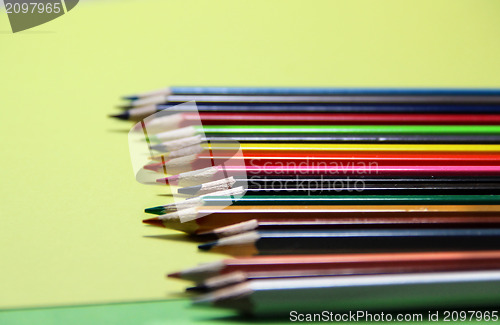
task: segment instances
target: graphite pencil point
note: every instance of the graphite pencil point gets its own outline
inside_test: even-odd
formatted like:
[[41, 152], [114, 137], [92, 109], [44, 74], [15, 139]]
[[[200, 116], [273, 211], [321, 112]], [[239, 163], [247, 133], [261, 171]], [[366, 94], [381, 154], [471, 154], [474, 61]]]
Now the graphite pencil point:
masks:
[[123, 113], [112, 115], [114, 114], [110, 114], [109, 117], [115, 118], [123, 120], [127, 120], [129, 119], [129, 115], [128, 112], [121, 112]]
[[185, 288], [186, 292], [193, 293], [207, 292], [209, 291], [209, 287], [205, 285], [198, 285], [189, 287]]
[[181, 272], [172, 272], [174, 273], [170, 273], [165, 276], [171, 278], [176, 278], [181, 279]]
[[210, 243], [206, 243], [198, 245], [198, 247], [199, 249], [204, 251], [208, 251], [218, 243], [216, 242], [208, 242]]
[[156, 207], [146, 208], [145, 211], [146, 213], [155, 214], [163, 214], [163, 211], [166, 209], [162, 206], [158, 206]]

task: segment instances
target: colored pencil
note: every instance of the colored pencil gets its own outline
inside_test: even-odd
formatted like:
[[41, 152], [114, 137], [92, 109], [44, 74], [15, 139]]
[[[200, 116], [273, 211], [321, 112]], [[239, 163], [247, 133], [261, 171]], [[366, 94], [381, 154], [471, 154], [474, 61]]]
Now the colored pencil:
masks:
[[[488, 251], [477, 251], [476, 253], [485, 257], [470, 258], [466, 251], [458, 253], [448, 252], [437, 252], [431, 256], [438, 255], [441, 259], [428, 259], [429, 253], [356, 254], [346, 255], [320, 255], [329, 259], [333, 257], [333, 262], [325, 261], [321, 263], [317, 262], [319, 255], [313, 255], [312, 263], [308, 263], [307, 255], [300, 256], [304, 260], [299, 264], [294, 264], [295, 254], [286, 264], [280, 264], [280, 260], [287, 256], [275, 256], [277, 265], [255, 264], [246, 265], [236, 264], [228, 264], [232, 260], [216, 263], [208, 263], [194, 268], [171, 274], [168, 276], [182, 278], [187, 275], [192, 280], [196, 281], [196, 286], [186, 288], [187, 291], [207, 292], [250, 280], [263, 279], [275, 279], [343, 275], [381, 274], [423, 272], [463, 271], [482, 270], [498, 270], [500, 266], [500, 259], [497, 255], [499, 251], [492, 251], [490, 255]], [[193, 275], [199, 275], [200, 270], [205, 277], [193, 279]], [[236, 266], [236, 271], [227, 272], [232, 267]], [[357, 257], [362, 260], [352, 261], [352, 257]], [[237, 263], [246, 258], [236, 259]], [[217, 274], [221, 269], [226, 273]], [[211, 273], [216, 274], [208, 277], [205, 275]], [[400, 257], [400, 260], [394, 260], [393, 257]], [[247, 258], [251, 261], [259, 258]], [[344, 261], [340, 256], [347, 257]], [[367, 255], [369, 259], [363, 260]]]
[[461, 135], [448, 135], [442, 134], [430, 135], [402, 135], [386, 134], [366, 135], [362, 134], [358, 135], [313, 135], [309, 134], [303, 135], [296, 134], [282, 135], [264, 135], [218, 134], [206, 136], [199, 135], [167, 141], [160, 144], [153, 145], [149, 148], [161, 152], [166, 152], [173, 151], [207, 142], [212, 142], [214, 141], [232, 143], [236, 141], [239, 143], [264, 143], [268, 144], [275, 143], [310, 143], [317, 144], [321, 143], [336, 144], [377, 144], [381, 143], [386, 144], [490, 144], [500, 144], [500, 135], [483, 135], [479, 134]]
[[240, 103], [244, 104], [263, 103], [269, 104], [273, 103], [294, 104], [412, 104], [471, 105], [475, 104], [480, 105], [496, 105], [500, 104], [500, 95], [488, 95], [484, 96], [478, 95], [414, 95], [410, 94], [384, 95], [375, 94], [371, 95], [162, 95], [136, 100], [122, 106], [127, 108], [158, 104], [163, 103], [183, 103], [193, 101], [200, 103], [210, 103], [214, 104], [223, 103]]
[[324, 276], [340, 276], [363, 275], [391, 274], [433, 272], [470, 271], [499, 270], [498, 261], [490, 265], [484, 265], [473, 263], [463, 263], [459, 265], [450, 265], [441, 263], [432, 265], [395, 265], [371, 267], [366, 268], [360, 267], [343, 269], [339, 268], [331, 269], [306, 269], [298, 271], [296, 270], [269, 271], [255, 272], [235, 272], [212, 277], [194, 285], [186, 288], [186, 292], [205, 293], [253, 280], [266, 279], [283, 279], [306, 278]]
[[174, 86], [123, 97], [127, 100], [133, 100], [164, 95], [262, 95], [464, 95], [483, 96], [500, 95], [500, 90], [492, 88], [355, 88], [333, 87], [229, 87], [197, 86]]
[[385, 269], [389, 267], [414, 268], [430, 269], [434, 267], [439, 268], [467, 268], [471, 267], [498, 268], [500, 264], [500, 251], [472, 251], [456, 252], [450, 251], [428, 252], [382, 253], [331, 254], [311, 255], [286, 255], [239, 257], [201, 264], [197, 266], [167, 275], [169, 277], [182, 279], [198, 283], [213, 277], [234, 273], [261, 274], [291, 272], [287, 274], [309, 270]]
[[304, 231], [300, 230], [294, 231], [290, 230], [280, 231], [252, 231], [219, 239], [213, 242], [199, 244], [198, 249], [205, 251], [209, 251], [238, 256], [259, 255], [294, 254], [311, 254], [365, 252], [421, 251], [449, 250], [453, 251], [472, 250], [500, 250], [500, 228], [480, 228], [478, 229], [395, 229], [385, 230], [381, 229], [357, 230], [315, 230]]
[[[171, 114], [153, 119], [144, 123], [145, 128], [149, 134], [163, 132], [177, 129], [194, 125], [201, 125], [205, 126], [216, 125], [345, 125], [380, 125], [492, 125], [496, 125], [500, 124], [500, 114], [407, 114], [395, 113], [391, 114], [377, 113], [283, 113], [249, 113], [219, 112], [185, 112], [183, 113]], [[142, 131], [143, 124], [136, 124], [134, 129], [138, 131]]]
[[204, 143], [162, 154], [163, 159], [180, 157], [199, 153], [210, 150], [214, 156], [229, 152], [239, 157], [244, 156], [250, 152], [268, 153], [273, 152], [274, 154], [303, 153], [313, 156], [317, 153], [328, 153], [332, 154], [345, 153], [355, 154], [366, 153], [376, 154], [393, 152], [391, 153], [419, 153], [424, 152], [431, 153], [487, 153], [500, 152], [500, 145], [484, 144], [422, 144], [334, 144], [286, 143], [271, 144], [263, 143], [236, 143], [232, 142], [228, 143], [212, 142], [214, 143]]
[[197, 185], [179, 188], [177, 193], [189, 195], [202, 195], [215, 192], [224, 189], [243, 187], [247, 189], [264, 189], [275, 190], [298, 189], [313, 189], [332, 188], [336, 189], [340, 192], [345, 191], [360, 191], [367, 187], [375, 187], [383, 184], [391, 187], [406, 186], [417, 188], [424, 186], [429, 187], [449, 187], [455, 185], [459, 187], [469, 183], [473, 186], [479, 186], [483, 184], [495, 184], [500, 182], [500, 178], [496, 177], [460, 177], [450, 178], [434, 177], [412, 178], [356, 178], [346, 177], [342, 178], [330, 177], [307, 178], [307, 177], [300, 178], [300, 176], [287, 178], [272, 177], [256, 178], [240, 178], [231, 176], [231, 177]]
[[178, 169], [195, 170], [226, 162], [231, 159], [235, 159], [242, 162], [246, 165], [260, 166], [267, 165], [280, 165], [284, 166], [307, 163], [316, 164], [323, 163], [330, 164], [347, 165], [359, 163], [363, 163], [367, 164], [375, 162], [380, 165], [394, 165], [396, 160], [399, 165], [492, 165], [500, 163], [500, 153], [453, 153], [445, 152], [441, 153], [423, 152], [418, 154], [412, 153], [358, 153], [315, 153], [297, 152], [299, 153], [288, 152], [284, 153], [262, 152], [255, 152], [251, 151], [241, 155], [237, 153], [229, 154], [204, 152], [176, 158], [166, 159], [160, 155], [152, 157], [152, 159], [159, 162], [153, 162], [144, 166], [145, 170], [160, 171]]
[[320, 165], [298, 166], [229, 166], [221, 165], [188, 172], [157, 179], [156, 183], [163, 184], [180, 184], [184, 186], [195, 185], [226, 178], [230, 175], [316, 175], [380, 175], [396, 175], [413, 176], [417, 175], [432, 176], [458, 176], [463, 175], [500, 176], [500, 165], [486, 166], [414, 166], [409, 165], [397, 166], [380, 166], [373, 163], [368, 165], [342, 166], [328, 166]]
[[[359, 217], [349, 218], [312, 219], [308, 218], [274, 219], [253, 219], [213, 229], [201, 231], [196, 231], [194, 234], [203, 236], [205, 238], [221, 238], [255, 230], [259, 231], [300, 230], [328, 230], [351, 229], [395, 229], [402, 228], [421, 229], [426, 228], [430, 229], [437, 228], [487, 228], [489, 227], [500, 228], [500, 216], [483, 217], [479, 216], [465, 217], [412, 217], [410, 213], [408, 217], [395, 218], [390, 216], [385, 218], [363, 218]], [[201, 222], [197, 224], [201, 227]]]
[[215, 104], [201, 103], [197, 102], [196, 106], [170, 105], [149, 105], [132, 108], [132, 105], [126, 105], [121, 108], [130, 108], [132, 109], [127, 110], [115, 115], [110, 116], [124, 120], [139, 121], [158, 112], [162, 112], [159, 116], [187, 112], [192, 112], [195, 107], [197, 112], [208, 112], [261, 113], [399, 113], [412, 114], [419, 113], [478, 114], [495, 114], [500, 112], [500, 106], [496, 105], [427, 105], [423, 104], [419, 105], [379, 105], [370, 105], [364, 104], [360, 105], [332, 104], [297, 104], [263, 103], [243, 104], [221, 103]]
[[[240, 313], [267, 316], [287, 315], [292, 321], [298, 319], [299, 312], [304, 319], [304, 313], [317, 313], [320, 317], [322, 312], [331, 310], [335, 314], [352, 311], [354, 306], [361, 313], [356, 316], [361, 322], [367, 314], [382, 310], [386, 313], [397, 310], [419, 309], [424, 310], [468, 308], [487, 306], [500, 299], [500, 271], [472, 271], [370, 275], [319, 277], [292, 279], [266, 279], [249, 281], [203, 295], [195, 300], [196, 304], [235, 309]], [[309, 314], [311, 318], [316, 316]]]
[[156, 142], [160, 142], [178, 139], [203, 134], [207, 136], [223, 135], [227, 134], [234, 135], [327, 135], [356, 135], [365, 134], [369, 135], [380, 134], [388, 135], [391, 134], [398, 135], [431, 134], [435, 135], [440, 134], [454, 134], [452, 135], [465, 134], [472, 135], [487, 134], [498, 135], [500, 132], [500, 126], [496, 125], [435, 125], [431, 126], [425, 125], [211, 125], [207, 126], [191, 126], [155, 134], [148, 135], [150, 141]]
[[393, 219], [392, 224], [398, 221], [394, 219], [415, 218], [435, 218], [496, 217], [500, 210], [500, 205], [363, 205], [325, 206], [319, 205], [313, 206], [301, 205], [281, 206], [277, 205], [259, 206], [241, 206], [234, 205], [230, 206], [192, 207], [164, 214], [142, 221], [150, 225], [172, 229], [194, 234], [237, 223], [256, 219], [260, 220], [279, 219], [283, 221], [294, 219], [307, 219], [311, 220], [322, 219], [338, 220], [346, 224], [365, 221], [372, 224], [379, 222], [391, 223], [389, 219]]
[[229, 197], [225, 194], [217, 196], [219, 192], [194, 198], [190, 198], [180, 202], [157, 206], [145, 209], [146, 213], [160, 215], [179, 210], [196, 207], [223, 206], [228, 206], [227, 210], [240, 206], [276, 206], [278, 207], [286, 205], [307, 205], [311, 206], [324, 205], [344, 206], [349, 205], [363, 206], [370, 205], [415, 205], [419, 204], [424, 205], [472, 205], [476, 206], [483, 205], [491, 205], [500, 204], [500, 196], [496, 195], [432, 195], [428, 196], [422, 195], [386, 195], [378, 196], [374, 195], [360, 196], [339, 196], [335, 195], [329, 196], [288, 196], [282, 195], [278, 196], [274, 195], [260, 196], [246, 196], [235, 198]]
[[[348, 187], [340, 186], [335, 186], [326, 182], [322, 184], [312, 182], [295, 187], [290, 186], [284, 187], [280, 184], [275, 184], [275, 186], [262, 188], [259, 184], [251, 184], [246, 187], [245, 196], [256, 195], [323, 195], [351, 195], [354, 193], [361, 195], [452, 195], [473, 193], [476, 195], [500, 194], [500, 183], [455, 183], [451, 184], [447, 183], [421, 183], [417, 184], [397, 183], [381, 183], [369, 184], [365, 182], [359, 182]], [[199, 185], [177, 189], [177, 193], [192, 196], [197, 196], [200, 189]], [[210, 190], [205, 189], [201, 194], [212, 193], [219, 190], [233, 188], [230, 184], [226, 183], [227, 185], [221, 188], [220, 182], [217, 187]], [[243, 184], [234, 184], [235, 188]]]

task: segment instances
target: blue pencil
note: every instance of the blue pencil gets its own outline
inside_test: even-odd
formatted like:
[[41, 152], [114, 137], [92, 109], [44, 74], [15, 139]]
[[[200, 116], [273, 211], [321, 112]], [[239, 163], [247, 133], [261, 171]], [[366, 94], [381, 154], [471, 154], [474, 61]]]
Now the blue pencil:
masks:
[[455, 95], [488, 96], [496, 96], [500, 95], [500, 89], [490, 88], [362, 88], [332, 87], [213, 87], [191, 86], [174, 86], [158, 90], [124, 97], [124, 99], [131, 100], [137, 100], [143, 98], [155, 96], [176, 95], [272, 95], [276, 96], [289, 95], [350, 95], [422, 95], [451, 96]]

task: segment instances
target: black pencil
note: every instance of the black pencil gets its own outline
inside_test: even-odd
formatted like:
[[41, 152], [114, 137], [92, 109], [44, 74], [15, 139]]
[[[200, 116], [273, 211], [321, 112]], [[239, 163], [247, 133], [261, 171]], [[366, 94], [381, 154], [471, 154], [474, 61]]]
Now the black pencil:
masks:
[[[224, 189], [246, 185], [246, 190], [245, 195], [277, 195], [281, 194], [292, 195], [329, 195], [336, 194], [341, 195], [357, 193], [371, 195], [439, 195], [448, 195], [473, 193], [477, 195], [482, 194], [500, 194], [500, 183], [441, 183], [437, 182], [427, 183], [383, 183], [379, 182], [375, 183], [370, 183], [363, 181], [352, 181], [350, 185], [345, 186], [341, 181], [336, 184], [326, 181], [322, 182], [314, 181], [300, 183], [294, 186], [286, 183], [282, 184], [275, 182], [270, 182], [264, 185], [252, 182], [248, 184], [243, 184], [242, 182], [226, 183], [228, 185]], [[180, 188], [177, 190], [179, 194], [194, 196], [215, 192], [222, 189], [221, 186], [223, 186], [221, 181], [214, 181], [219, 184], [216, 186], [204, 186], [205, 184], [195, 186]]]
[[453, 251], [464, 250], [487, 250], [500, 249], [500, 227], [491, 229], [407, 229], [385, 230], [338, 230], [320, 231], [252, 231], [220, 239], [218, 241], [202, 244], [198, 246], [200, 250], [210, 251], [239, 256], [258, 255], [307, 254], [370, 252], [426, 251], [447, 250]]
[[487, 228], [489, 227], [500, 228], [500, 216], [470, 216], [444, 217], [434, 216], [430, 217], [422, 216], [410, 216], [404, 217], [367, 218], [365, 217], [341, 218], [331, 219], [318, 217], [317, 219], [306, 218], [274, 219], [270, 216], [266, 219], [254, 219], [237, 223], [222, 227], [196, 232], [194, 233], [207, 239], [212, 238], [220, 238], [227, 237], [250, 231], [285, 231], [289, 230], [298, 231], [321, 230], [334, 230], [357, 229], [361, 230], [378, 229], [434, 229], [445, 228], [450, 229]]
[[320, 196], [321, 195], [310, 196], [270, 195], [254, 196], [246, 196], [240, 197], [244, 192], [235, 191], [232, 197], [226, 193], [222, 194], [218, 192], [211, 194], [188, 199], [183, 201], [144, 209], [146, 213], [159, 215], [177, 211], [183, 209], [206, 206], [217, 206], [221, 207], [232, 206], [261, 206], [306, 205], [311, 206], [316, 205], [330, 205], [335, 206], [356, 205], [360, 206], [371, 205], [473, 205], [494, 205], [500, 203], [500, 195], [399, 195], [340, 195]]
[[430, 176], [424, 177], [384, 177], [357, 175], [353, 176], [315, 175], [301, 175], [289, 176], [285, 175], [281, 176], [273, 175], [258, 175], [251, 177], [235, 176], [201, 184], [179, 188], [178, 192], [182, 194], [191, 195], [202, 195], [220, 190], [226, 186], [228, 188], [244, 187], [250, 189], [276, 189], [299, 188], [325, 188], [329, 187], [341, 189], [347, 189], [349, 188], [358, 189], [364, 186], [377, 186], [381, 184], [389, 186], [396, 186], [400, 185], [419, 188], [423, 184], [428, 187], [433, 186], [450, 186], [454, 184], [460, 186], [467, 183], [472, 185], [491, 184], [500, 184], [500, 177], [476, 177], [472, 176], [450, 177], [434, 177]]
[[[488, 95], [484, 96], [472, 95], [320, 95], [235, 95], [167, 95], [163, 97], [163, 103], [183, 103], [193, 101], [200, 103], [241, 103], [245, 104], [262, 103], [301, 104], [440, 104], [471, 105], [475, 104], [490, 105], [500, 104], [500, 96], [496, 95]], [[151, 104], [159, 100], [153, 101], [146, 99], [131, 102], [127, 107], [137, 107]]]
[[[319, 113], [473, 113], [477, 114], [496, 113], [500, 113], [500, 105], [345, 105], [333, 104], [329, 105], [279, 104], [207, 104], [197, 102], [196, 106], [196, 110], [200, 112], [268, 112], [277, 113], [281, 112], [288, 113], [296, 112]], [[111, 116], [119, 119], [126, 120], [138, 121], [157, 112], [162, 112], [161, 116], [172, 114], [193, 111], [194, 106], [170, 105], [149, 105], [147, 106], [133, 108]], [[130, 106], [126, 106], [123, 108], [130, 108]]]
[[474, 187], [479, 187], [485, 184], [490, 184], [494, 187], [500, 184], [500, 177], [420, 177], [372, 177], [360, 175], [352, 176], [312, 175], [312, 177], [296, 175], [296, 177], [290, 176], [257, 175], [256, 177], [245, 177], [233, 176], [218, 180], [197, 185], [182, 187], [177, 190], [180, 194], [196, 196], [215, 192], [225, 188], [230, 188], [243, 187], [249, 189], [285, 190], [289, 188], [316, 189], [329, 188], [338, 189], [340, 193], [350, 189], [353, 191], [365, 188], [386, 186], [391, 187], [404, 186], [416, 188], [427, 187], [450, 187], [454, 185], [461, 186], [466, 185]]

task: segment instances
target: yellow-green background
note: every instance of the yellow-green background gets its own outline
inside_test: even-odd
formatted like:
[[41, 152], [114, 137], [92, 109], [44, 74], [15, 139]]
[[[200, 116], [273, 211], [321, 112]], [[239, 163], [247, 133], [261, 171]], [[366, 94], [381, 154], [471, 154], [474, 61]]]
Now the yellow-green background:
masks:
[[172, 85], [397, 86], [500, 87], [500, 2], [495, 0], [363, 1], [358, 0], [292, 1], [255, 0], [251, 1], [189, 1], [137, 0], [133, 1], [83, 1], [69, 13], [49, 23], [21, 33], [11, 34], [5, 12], [0, 12], [0, 121], [1, 157], [0, 180], [0, 309], [25, 307], [150, 300], [173, 298], [182, 290], [184, 283], [163, 279], [163, 273], [221, 257], [197, 253], [194, 243], [143, 236], [167, 235], [179, 239], [174, 233], [141, 226], [142, 208], [162, 203], [166, 199], [155, 195], [162, 191], [136, 183], [129, 162], [126, 131], [131, 124], [107, 119], [106, 114], [114, 112], [120, 95]]

